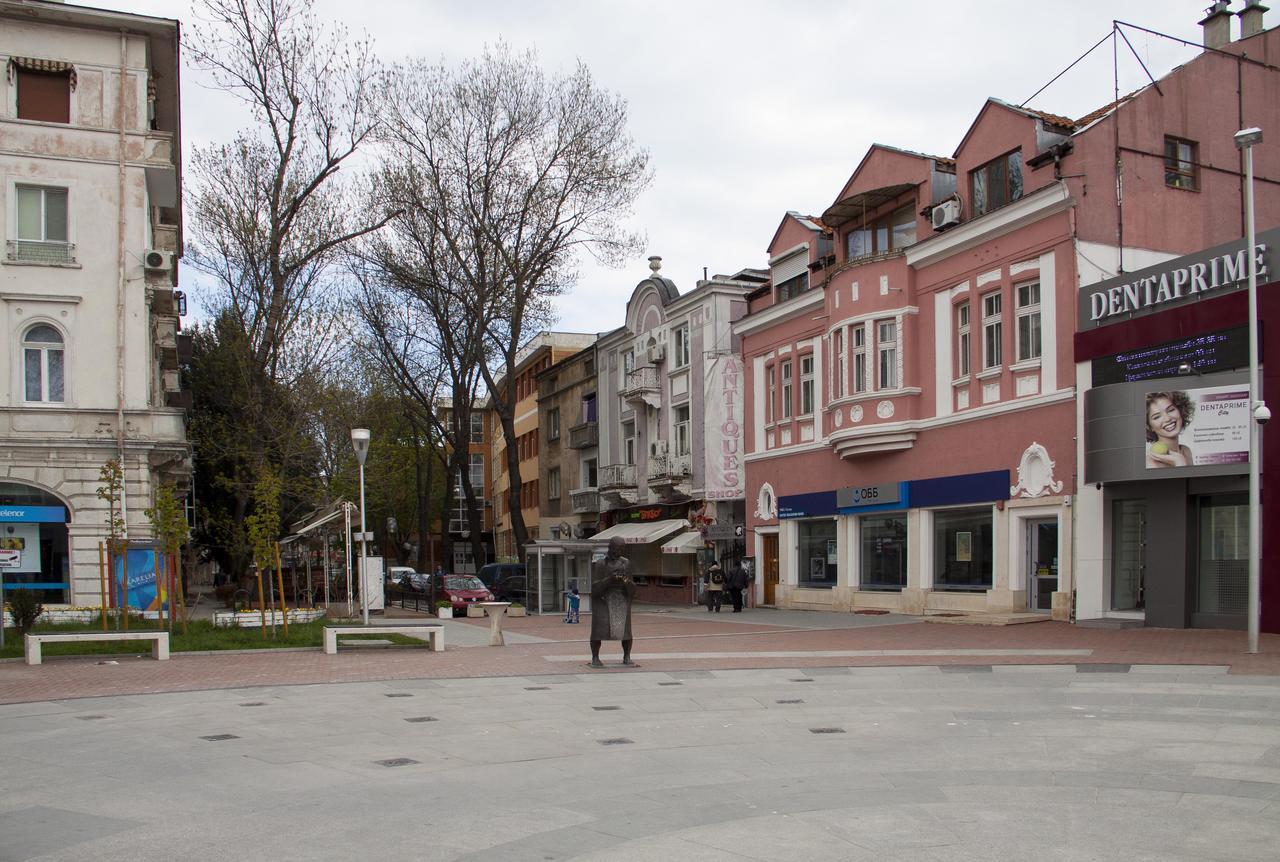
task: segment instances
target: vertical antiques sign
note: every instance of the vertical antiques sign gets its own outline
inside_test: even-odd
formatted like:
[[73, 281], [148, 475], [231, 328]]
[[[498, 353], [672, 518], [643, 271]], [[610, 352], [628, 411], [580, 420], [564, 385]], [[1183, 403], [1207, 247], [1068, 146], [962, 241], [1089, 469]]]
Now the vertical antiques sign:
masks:
[[715, 356], [704, 364], [704, 447], [705, 463], [704, 480], [705, 498], [709, 500], [743, 499], [745, 495], [745, 479], [742, 459], [743, 449], [742, 361], [731, 355]]

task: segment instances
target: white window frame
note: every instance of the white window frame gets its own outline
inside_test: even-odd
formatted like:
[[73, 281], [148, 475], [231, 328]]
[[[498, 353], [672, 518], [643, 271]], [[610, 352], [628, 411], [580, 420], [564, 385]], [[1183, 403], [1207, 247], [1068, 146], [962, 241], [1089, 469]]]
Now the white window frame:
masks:
[[[1043, 339], [1041, 309], [1041, 286], [1039, 281], [1030, 281], [1015, 285], [1017, 357], [1019, 362], [1032, 361], [1040, 359], [1043, 351]], [[1023, 329], [1025, 324], [1029, 332], [1024, 336]], [[1031, 335], [1031, 329], [1034, 325], [1034, 335]]]
[[[13, 202], [10, 207], [10, 223], [9, 238], [11, 242], [5, 258], [9, 261], [28, 264], [75, 265], [74, 222], [72, 208], [72, 189], [69, 184], [56, 182], [46, 183], [30, 183], [11, 180], [8, 184], [9, 199]], [[40, 192], [39, 237], [20, 236], [19, 191], [32, 190]], [[64, 240], [48, 240], [47, 193], [51, 191], [64, 193], [66, 197], [65, 220], [63, 226]], [[18, 242], [30, 243], [61, 248], [65, 256], [63, 260], [41, 260], [37, 258], [19, 256]]]
[[777, 381], [777, 369], [775, 364], [769, 364], [766, 369], [766, 391], [765, 418], [766, 424], [772, 424], [774, 420], [776, 411]]
[[832, 332], [832, 346], [833, 364], [832, 397], [836, 399], [843, 397], [845, 393], [845, 385], [847, 380], [848, 356], [845, 350], [845, 329], [841, 327]]
[[[18, 368], [20, 389], [23, 403], [31, 405], [65, 405], [68, 400], [68, 386], [67, 337], [61, 328], [46, 320], [35, 320], [27, 324], [21, 331]], [[29, 399], [26, 379], [27, 355], [29, 351], [37, 352], [40, 372], [40, 390], [38, 399]], [[61, 353], [62, 397], [55, 399], [50, 397], [50, 353]], [[32, 331], [42, 326], [51, 329], [60, 339], [56, 342], [46, 342], [30, 341], [29, 336]]]
[[561, 435], [561, 417], [559, 407], [554, 407], [548, 410], [548, 441], [555, 441], [560, 439]]
[[1002, 350], [1002, 293], [998, 290], [985, 294], [981, 297], [983, 317], [983, 371], [1001, 368], [1003, 359]]
[[853, 394], [860, 394], [868, 391], [866, 327], [863, 323], [851, 328], [852, 335], [850, 348], [853, 358]]
[[483, 414], [475, 412], [470, 413], [470, 443], [477, 444], [482, 444], [484, 441], [484, 419]]
[[623, 447], [623, 463], [629, 465], [635, 465], [636, 439], [636, 424], [634, 420], [629, 420], [622, 423]]
[[970, 317], [970, 303], [966, 301], [956, 306], [957, 335], [957, 377], [967, 377], [970, 373], [971, 336]]
[[627, 381], [627, 377], [631, 371], [635, 370], [635, 354], [634, 350], [627, 350], [622, 352], [621, 373], [622, 381], [622, 385], [625, 386]]
[[690, 339], [689, 326], [685, 324], [673, 329], [674, 368], [686, 368], [690, 363]]
[[799, 357], [800, 369], [799, 383], [800, 387], [800, 416], [812, 416], [814, 409], [814, 356], [812, 352]]
[[780, 362], [781, 397], [780, 418], [784, 420], [791, 420], [793, 413], [792, 394], [793, 390], [792, 361], [788, 359]]
[[688, 456], [691, 452], [690, 425], [691, 409], [688, 403], [673, 407], [673, 432], [672, 436], [675, 446], [674, 456]]
[[875, 321], [877, 344], [877, 390], [893, 390], [899, 388], [898, 369], [897, 363], [899, 339], [898, 332], [898, 324], [896, 319], [884, 319]]
[[549, 469], [547, 474], [548, 480], [548, 494], [547, 498], [549, 501], [561, 499], [561, 471], [559, 467]]

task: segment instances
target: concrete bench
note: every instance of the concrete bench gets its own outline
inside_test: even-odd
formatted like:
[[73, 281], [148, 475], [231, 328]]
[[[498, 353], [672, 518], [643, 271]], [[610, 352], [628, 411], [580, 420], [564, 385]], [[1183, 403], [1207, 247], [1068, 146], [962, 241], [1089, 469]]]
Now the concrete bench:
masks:
[[407, 624], [355, 625], [325, 625], [323, 636], [323, 652], [330, 655], [338, 653], [338, 637], [347, 635], [368, 634], [399, 634], [423, 640], [427, 640], [431, 651], [444, 651], [444, 625], [439, 623], [409, 623]]
[[120, 641], [152, 641], [152, 657], [159, 661], [168, 660], [170, 656], [168, 631], [143, 631], [52, 633], [27, 633], [24, 637], [24, 651], [26, 665], [38, 665], [42, 663], [42, 643], [49, 643]]

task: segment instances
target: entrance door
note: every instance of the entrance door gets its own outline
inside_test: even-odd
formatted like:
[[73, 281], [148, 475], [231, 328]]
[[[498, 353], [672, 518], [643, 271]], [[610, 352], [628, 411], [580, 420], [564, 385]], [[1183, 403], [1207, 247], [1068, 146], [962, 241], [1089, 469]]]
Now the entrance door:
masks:
[[763, 601], [765, 605], [774, 605], [776, 601], [776, 589], [779, 579], [778, 552], [778, 534], [764, 534], [763, 539], [763, 556], [762, 567], [764, 590]]
[[1112, 596], [1111, 609], [1118, 611], [1135, 611], [1145, 609], [1145, 591], [1146, 501], [1141, 499], [1115, 501], [1113, 505], [1112, 527], [1113, 533]]
[[1243, 629], [1247, 627], [1249, 538], [1248, 501], [1246, 494], [1218, 494], [1197, 498], [1197, 564], [1195, 575], [1195, 600], [1191, 623], [1193, 627]]
[[1052, 595], [1058, 588], [1058, 521], [1054, 519], [1027, 520], [1027, 562], [1028, 606], [1033, 611], [1052, 611]]

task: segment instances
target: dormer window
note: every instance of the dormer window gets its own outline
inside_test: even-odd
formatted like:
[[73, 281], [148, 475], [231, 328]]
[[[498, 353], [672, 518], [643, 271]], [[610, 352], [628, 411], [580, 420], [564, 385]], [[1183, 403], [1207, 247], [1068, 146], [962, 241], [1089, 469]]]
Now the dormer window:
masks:
[[973, 215], [978, 216], [995, 210], [1019, 199], [1023, 192], [1022, 159], [1020, 151], [1014, 151], [991, 161], [971, 172], [971, 186]]
[[848, 233], [846, 237], [847, 259], [853, 260], [863, 257], [883, 254], [902, 249], [916, 242], [917, 234], [914, 206], [909, 204], [900, 208], [864, 227], [856, 228]]
[[809, 258], [807, 249], [803, 249], [771, 264], [771, 275], [775, 290], [776, 300], [780, 302], [794, 297], [807, 291], [810, 287], [808, 266]]

